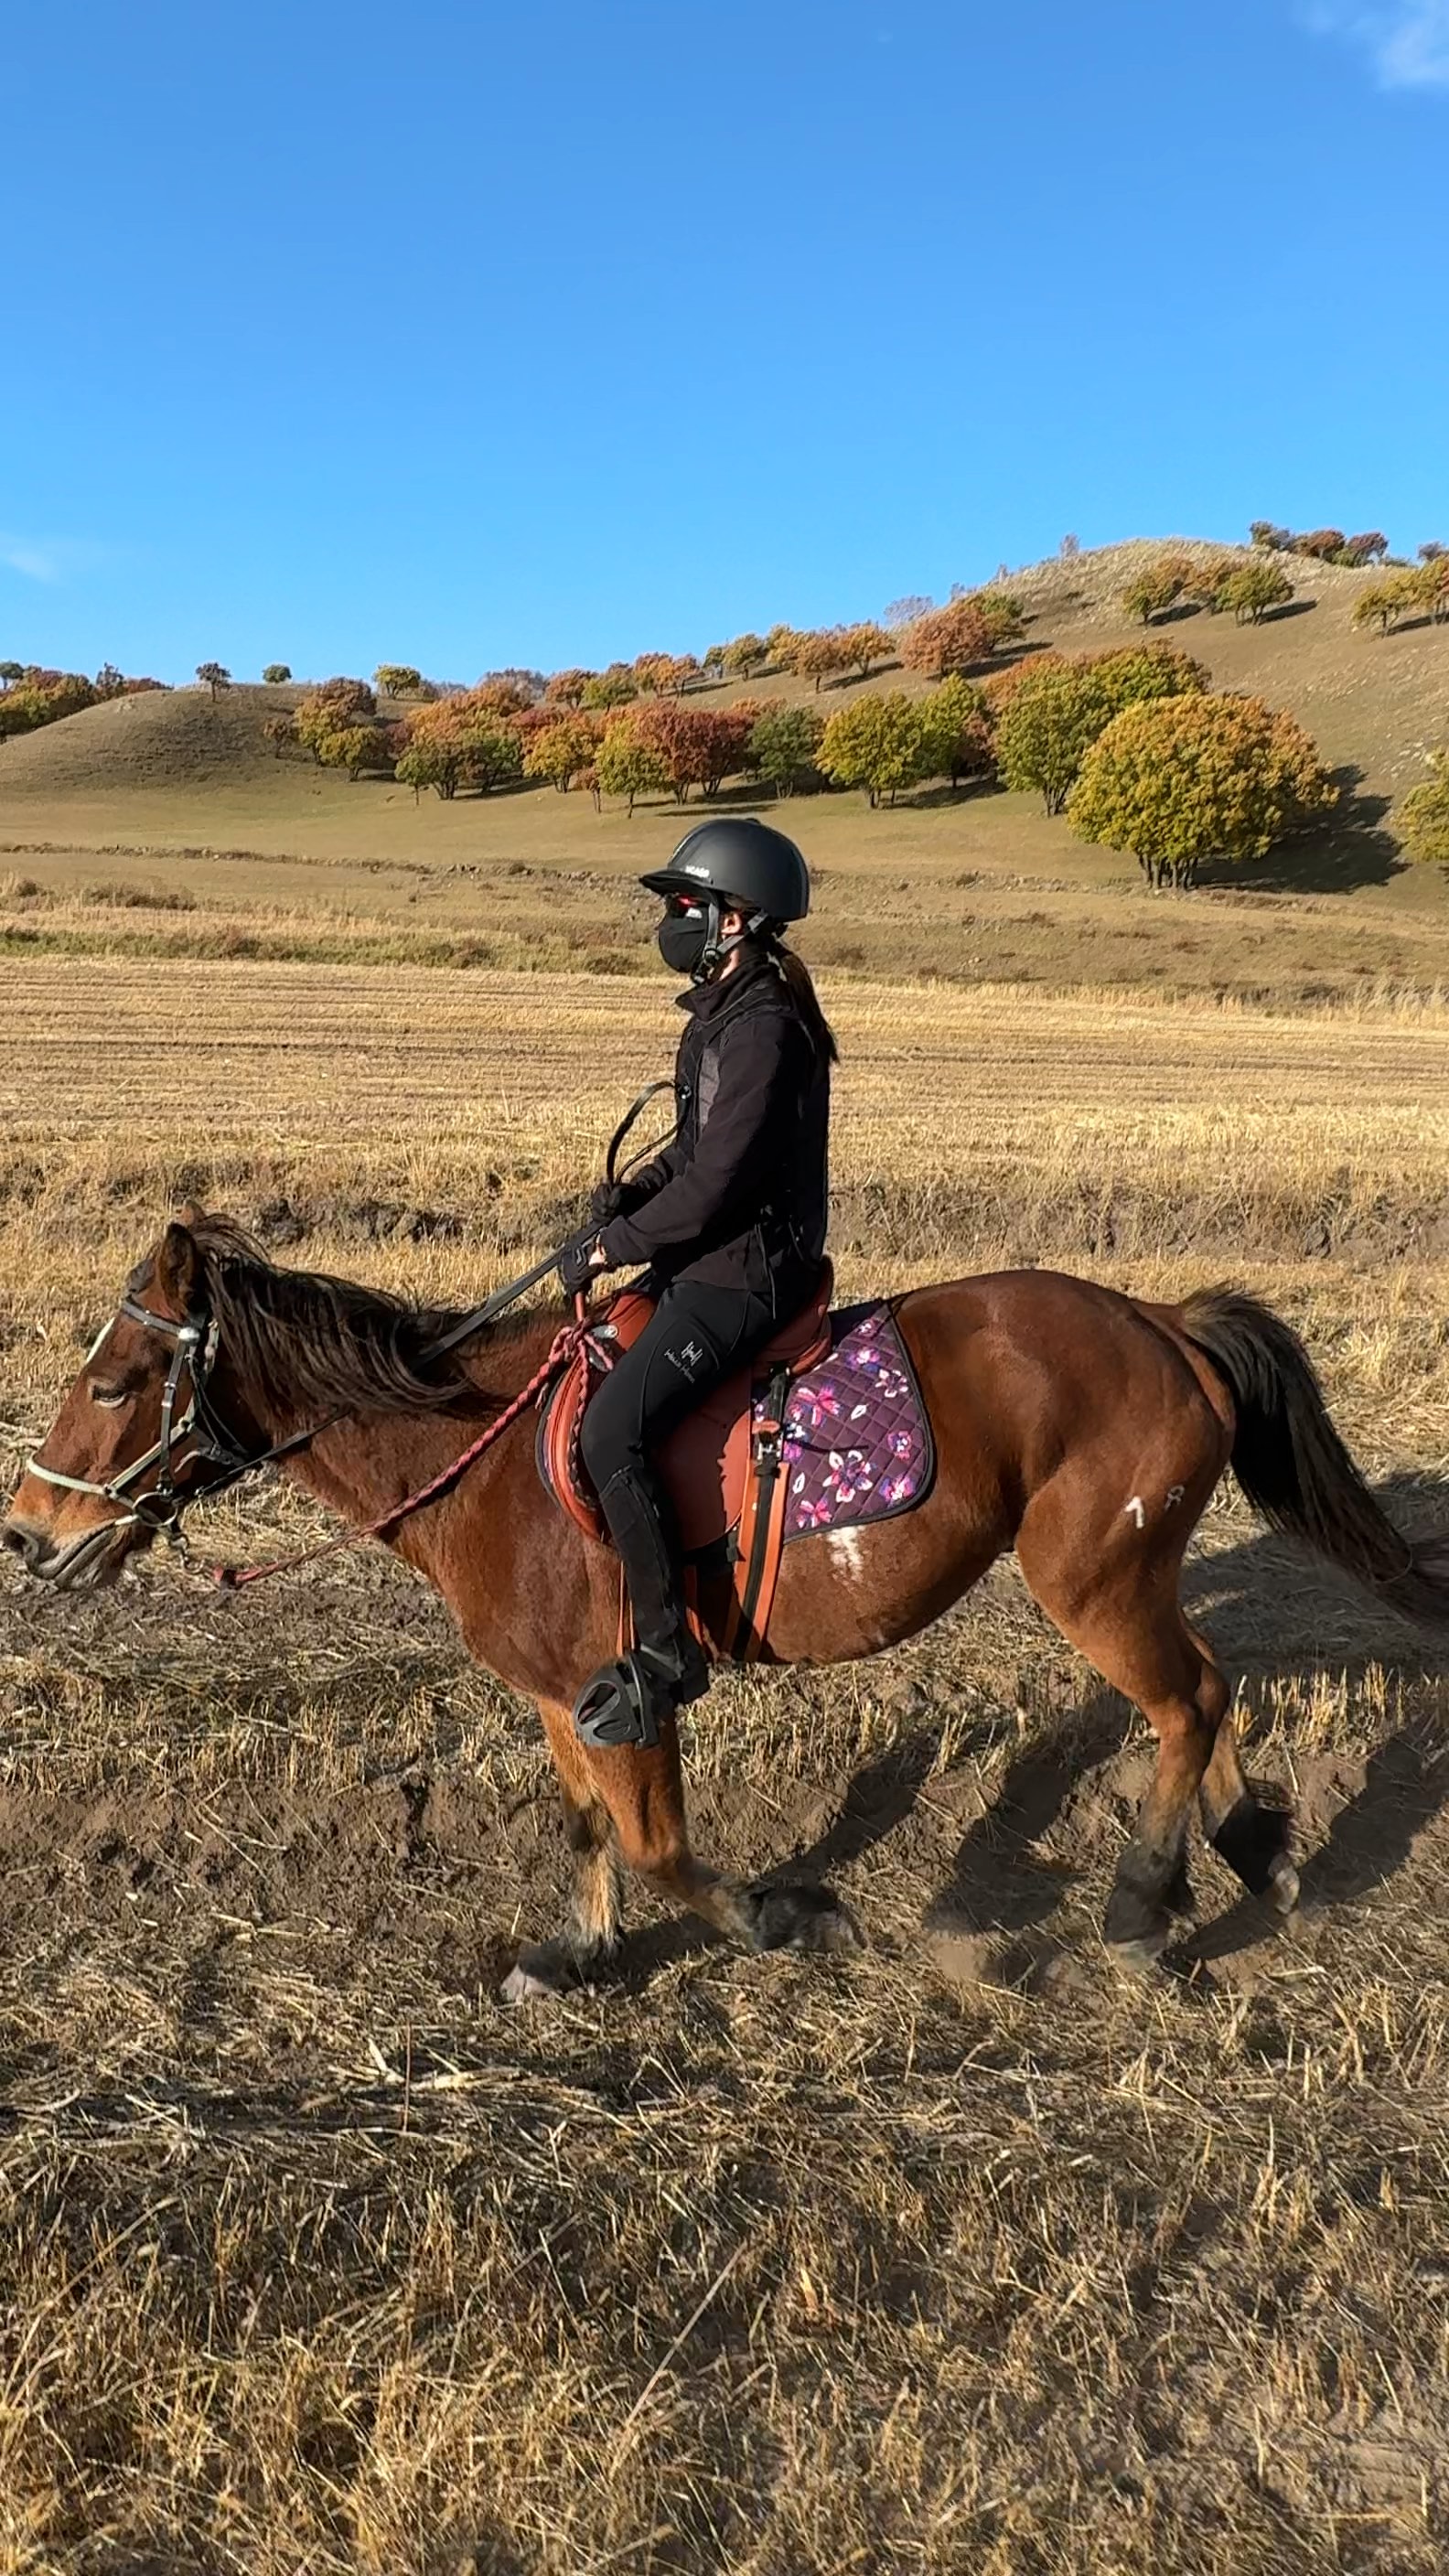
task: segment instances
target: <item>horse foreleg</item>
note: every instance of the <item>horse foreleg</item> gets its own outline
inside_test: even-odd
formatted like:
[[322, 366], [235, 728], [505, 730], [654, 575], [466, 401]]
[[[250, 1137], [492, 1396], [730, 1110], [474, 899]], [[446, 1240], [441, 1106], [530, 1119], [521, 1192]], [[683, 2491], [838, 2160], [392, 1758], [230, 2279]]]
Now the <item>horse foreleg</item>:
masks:
[[565, 1833], [573, 1859], [573, 1879], [568, 1913], [562, 1936], [548, 1943], [524, 1945], [503, 1987], [504, 2000], [517, 2003], [534, 1995], [562, 1991], [608, 1964], [617, 1948], [622, 1907], [620, 1860], [611, 1815], [593, 1780], [588, 1756], [575, 1735], [568, 1708], [541, 1700], [539, 1706], [559, 1780]]
[[669, 1902], [700, 1917], [715, 1930], [755, 1951], [789, 1948], [802, 1951], [845, 1950], [862, 1946], [863, 1937], [851, 1913], [828, 1888], [805, 1885], [747, 1884], [718, 1873], [697, 1858], [689, 1841], [677, 1729], [671, 1720], [655, 1748], [590, 1750], [587, 1757], [596, 1792], [609, 1809], [623, 1864]]

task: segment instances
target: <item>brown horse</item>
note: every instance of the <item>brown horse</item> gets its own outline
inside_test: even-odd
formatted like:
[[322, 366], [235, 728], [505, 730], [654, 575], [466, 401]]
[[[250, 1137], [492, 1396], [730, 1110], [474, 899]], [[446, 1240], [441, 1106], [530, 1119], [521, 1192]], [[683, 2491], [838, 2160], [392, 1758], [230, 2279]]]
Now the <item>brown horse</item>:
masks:
[[[1249, 1297], [1223, 1290], [1156, 1307], [1062, 1274], [1011, 1272], [910, 1292], [894, 1308], [933, 1421], [939, 1465], [929, 1495], [906, 1515], [787, 1549], [770, 1627], [769, 1654], [783, 1664], [862, 1658], [914, 1635], [954, 1603], [1010, 1548], [1037, 1602], [1107, 1681], [1142, 1709], [1159, 1739], [1156, 1773], [1117, 1871], [1105, 1921], [1107, 1942], [1137, 1963], [1155, 1956], [1188, 1898], [1184, 1837], [1194, 1795], [1208, 1836], [1248, 1888], [1289, 1912], [1298, 1895], [1285, 1817], [1257, 1803], [1239, 1765], [1226, 1680], [1178, 1598], [1184, 1547], [1228, 1463], [1258, 1510], [1412, 1617], [1449, 1626], [1449, 1548], [1411, 1549], [1381, 1511], [1332, 1425], [1305, 1349], [1285, 1323]], [[61, 1587], [104, 1582], [180, 1505], [280, 1450], [282, 1470], [354, 1526], [370, 1524], [443, 1469], [525, 1385], [547, 1353], [557, 1311], [493, 1326], [462, 1358], [428, 1355], [451, 1319], [324, 1276], [276, 1268], [231, 1221], [190, 1210], [140, 1266], [20, 1485], [2, 1535], [32, 1573]], [[860, 1935], [828, 1889], [735, 1883], [704, 1866], [690, 1850], [675, 1730], [653, 1749], [586, 1750], [570, 1725], [576, 1687], [616, 1646], [616, 1560], [567, 1524], [537, 1479], [529, 1432], [517, 1429], [387, 1540], [448, 1602], [471, 1654], [539, 1707], [559, 1776], [576, 1880], [563, 1937], [523, 1952], [505, 1990], [516, 1999], [600, 1967], [619, 1939], [621, 1862], [670, 1898], [757, 1949], [849, 1947]]]

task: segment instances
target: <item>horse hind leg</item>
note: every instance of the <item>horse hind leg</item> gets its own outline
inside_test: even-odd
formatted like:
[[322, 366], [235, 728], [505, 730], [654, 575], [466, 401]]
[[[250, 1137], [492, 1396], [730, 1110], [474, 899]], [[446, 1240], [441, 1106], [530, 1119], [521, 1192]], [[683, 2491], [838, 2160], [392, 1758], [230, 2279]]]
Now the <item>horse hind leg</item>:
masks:
[[[1252, 1895], [1265, 1897], [1284, 1916], [1294, 1911], [1299, 1896], [1299, 1878], [1291, 1856], [1292, 1818], [1286, 1810], [1264, 1805], [1255, 1795], [1242, 1771], [1233, 1712], [1229, 1705], [1220, 1721], [1200, 1791], [1200, 1808], [1205, 1836]], [[1210, 1649], [1195, 1629], [1189, 1631], [1203, 1658], [1211, 1663]]]
[[1032, 1533], [1029, 1513], [1017, 1545], [1023, 1573], [1038, 1603], [1109, 1684], [1141, 1708], [1159, 1740], [1156, 1769], [1130, 1838], [1120, 1856], [1106, 1912], [1105, 1939], [1125, 1964], [1140, 1968], [1155, 1959], [1170, 1937], [1172, 1916], [1192, 1908], [1185, 1860], [1189, 1811], [1209, 1768], [1230, 1697], [1224, 1676], [1187, 1627], [1176, 1597], [1177, 1565], [1116, 1567], [1087, 1587], [1063, 1575], [1075, 1552], [1068, 1546], [1045, 1546], [1040, 1528]]

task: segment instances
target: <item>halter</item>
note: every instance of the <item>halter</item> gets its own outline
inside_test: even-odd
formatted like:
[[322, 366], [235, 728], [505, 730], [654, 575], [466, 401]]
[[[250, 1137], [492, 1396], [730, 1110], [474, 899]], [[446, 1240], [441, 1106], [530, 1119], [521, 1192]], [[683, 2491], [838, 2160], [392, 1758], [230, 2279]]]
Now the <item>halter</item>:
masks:
[[[118, 1507], [117, 1529], [139, 1525], [174, 1545], [181, 1544], [180, 1519], [186, 1504], [219, 1494], [250, 1471], [308, 1443], [323, 1424], [255, 1454], [244, 1451], [217, 1414], [207, 1384], [217, 1356], [220, 1331], [213, 1317], [193, 1312], [181, 1321], [162, 1315], [128, 1295], [122, 1299], [113, 1322], [127, 1319], [176, 1343], [162, 1396], [158, 1438], [151, 1448], [106, 1483], [80, 1478], [46, 1467], [32, 1454], [25, 1471], [54, 1488], [85, 1494]], [[216, 1464], [218, 1475], [183, 1489], [176, 1484], [172, 1455], [177, 1444], [189, 1438], [194, 1442], [187, 1463], [198, 1459]], [[183, 1372], [189, 1374], [190, 1392], [184, 1411], [176, 1414]], [[137, 1484], [154, 1466], [157, 1480], [144, 1494], [133, 1493]], [[96, 1357], [114, 1325], [107, 1325], [92, 1346], [87, 1363]]]

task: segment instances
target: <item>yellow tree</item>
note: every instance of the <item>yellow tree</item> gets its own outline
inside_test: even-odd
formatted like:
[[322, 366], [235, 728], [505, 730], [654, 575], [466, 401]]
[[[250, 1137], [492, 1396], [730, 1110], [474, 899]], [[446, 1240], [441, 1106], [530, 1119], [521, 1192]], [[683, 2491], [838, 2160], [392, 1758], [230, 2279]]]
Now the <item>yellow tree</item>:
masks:
[[1191, 886], [1204, 859], [1215, 857], [1241, 862], [1258, 857], [1329, 810], [1338, 796], [1310, 738], [1293, 717], [1253, 699], [1194, 694], [1135, 704], [1115, 717], [1088, 752], [1068, 805], [1072, 826], [1081, 839], [1133, 853], [1150, 885]]

